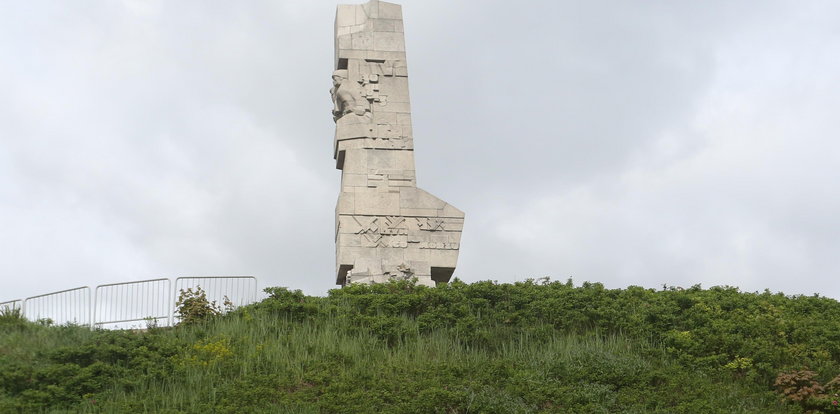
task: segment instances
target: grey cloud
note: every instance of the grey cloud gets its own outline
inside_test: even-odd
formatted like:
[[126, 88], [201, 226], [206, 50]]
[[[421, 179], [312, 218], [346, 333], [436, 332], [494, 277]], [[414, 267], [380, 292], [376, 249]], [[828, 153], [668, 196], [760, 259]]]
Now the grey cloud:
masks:
[[[839, 146], [832, 140], [838, 103], [837, 5], [827, 2], [808, 3], [538, 2], [526, 6], [497, 0], [477, 3], [407, 0], [404, 4], [419, 184], [468, 213], [457, 276], [469, 280], [548, 276], [602, 281], [611, 286], [721, 284], [838, 296], [831, 284], [838, 265], [836, 166]], [[0, 62], [0, 103], [0, 300], [80, 285], [189, 274], [255, 274], [264, 285], [285, 285], [320, 294], [332, 286], [334, 209], [339, 177], [331, 157], [332, 127], [328, 91], [332, 60], [333, 1], [153, 2], [90, 2], [85, 8], [57, 3], [11, 3], [0, 6]]]

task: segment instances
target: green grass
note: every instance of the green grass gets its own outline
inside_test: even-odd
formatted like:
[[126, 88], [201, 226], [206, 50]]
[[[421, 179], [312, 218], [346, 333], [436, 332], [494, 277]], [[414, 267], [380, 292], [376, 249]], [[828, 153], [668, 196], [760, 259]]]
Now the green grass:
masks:
[[[802, 312], [802, 300], [817, 310], [834, 312], [839, 304], [797, 297], [734, 293], [729, 289], [692, 291], [606, 290], [596, 285], [522, 283], [510, 286], [484, 282], [468, 285], [457, 282], [444, 288], [430, 289], [403, 284], [352, 287], [334, 291], [325, 299], [279, 289], [270, 290], [272, 297], [258, 304], [190, 325], [137, 332], [92, 331], [78, 327], [48, 327], [0, 317], [0, 412], [304, 413], [802, 413], [801, 405], [783, 404], [772, 386], [773, 374], [794, 368], [820, 367], [821, 380], [837, 374], [836, 337], [823, 335], [816, 343], [814, 335], [840, 323], [835, 320], [823, 321], [825, 312]], [[791, 331], [785, 333], [785, 352], [774, 352], [782, 343], [771, 341], [743, 320], [760, 318], [761, 301], [793, 310], [779, 316]], [[699, 312], [714, 298], [719, 305], [738, 297], [745, 315], [731, 310], [712, 319], [687, 316], [686, 311], [700, 304]], [[807, 338], [794, 328], [807, 316], [813, 319]], [[749, 358], [750, 364], [726, 367], [736, 354]], [[766, 334], [775, 339], [780, 334], [769, 329]], [[789, 355], [792, 348], [801, 350], [797, 356]]]

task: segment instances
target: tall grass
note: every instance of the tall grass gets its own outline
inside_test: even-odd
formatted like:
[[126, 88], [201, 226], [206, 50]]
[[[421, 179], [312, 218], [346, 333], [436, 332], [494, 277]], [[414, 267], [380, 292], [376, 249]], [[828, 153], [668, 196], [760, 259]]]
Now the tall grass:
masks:
[[[409, 336], [392, 346], [368, 334], [347, 332], [339, 319], [332, 317], [301, 321], [264, 314], [239, 314], [203, 326], [155, 333], [176, 338], [177, 342], [187, 345], [175, 359], [175, 374], [163, 380], [147, 380], [132, 387], [118, 386], [109, 391], [109, 401], [99, 406], [87, 404], [82, 412], [99, 412], [117, 407], [145, 412], [286, 412], [291, 413], [358, 412], [524, 413], [543, 412], [679, 412], [665, 401], [625, 403], [621, 388], [638, 386], [638, 378], [657, 370], [663, 373], [683, 374], [682, 369], [662, 352], [642, 352], [642, 345], [621, 335], [554, 333], [546, 338], [534, 338], [525, 333], [477, 347], [444, 330]], [[701, 375], [681, 385], [696, 386], [696, 390], [676, 390], [687, 394], [669, 398], [692, 400], [691, 392], [708, 392], [710, 382], [717, 393], [699, 397], [717, 400], [714, 405], [735, 413], [790, 413], [769, 395], [752, 395], [736, 383], [717, 383]], [[196, 353], [195, 345], [219, 340], [230, 349], [231, 355], [205, 364], [185, 362]], [[566, 394], [570, 407], [539, 405], [522, 396], [524, 389], [551, 395]], [[405, 316], [403, 322], [416, 328], [415, 320]]]
[[[72, 363], [85, 368], [84, 358], [102, 359], [119, 368], [101, 389], [59, 400], [60, 392], [47, 386], [23, 392], [0, 388], [0, 411], [18, 412], [283, 413], [796, 413], [797, 407], [780, 405], [775, 395], [756, 384], [683, 365], [658, 344], [614, 331], [557, 329], [553, 324], [513, 325], [474, 315], [478, 323], [472, 331], [445, 325], [429, 330], [412, 314], [369, 313], [370, 319], [358, 319], [363, 313], [344, 298], [306, 298], [279, 305], [268, 303], [247, 307], [203, 323], [138, 332], [91, 331], [81, 327], [48, 327], [35, 324], [0, 328], [0, 371], [31, 364], [30, 378], [41, 381], [41, 376]], [[67, 384], [77, 381], [78, 376], [66, 379]]]

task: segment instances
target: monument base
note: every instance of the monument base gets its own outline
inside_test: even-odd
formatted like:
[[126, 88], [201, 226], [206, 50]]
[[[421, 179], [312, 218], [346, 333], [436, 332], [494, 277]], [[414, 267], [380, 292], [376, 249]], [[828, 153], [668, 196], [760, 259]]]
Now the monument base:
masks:
[[435, 287], [437, 283], [432, 280], [431, 276], [414, 276], [410, 278], [397, 277], [389, 275], [382, 275], [368, 276], [356, 275], [358, 276], [347, 275], [347, 283], [360, 283], [365, 284], [386, 283], [397, 280], [408, 280], [412, 279], [416, 280], [416, 285], [419, 286]]
[[411, 262], [408, 264], [404, 263], [392, 263], [385, 260], [373, 258], [357, 258], [353, 267], [342, 266], [341, 269], [344, 273], [345, 279], [341, 284], [344, 285], [352, 283], [385, 283], [396, 280], [408, 280], [415, 279], [417, 285], [427, 286], [432, 287], [436, 286], [436, 282], [432, 277], [429, 266], [425, 263]]

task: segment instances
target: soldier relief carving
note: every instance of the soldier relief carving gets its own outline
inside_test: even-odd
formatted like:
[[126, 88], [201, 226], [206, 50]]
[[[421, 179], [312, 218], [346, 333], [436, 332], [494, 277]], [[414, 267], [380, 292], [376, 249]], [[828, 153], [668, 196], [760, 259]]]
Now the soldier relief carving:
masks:
[[352, 114], [361, 117], [366, 117], [370, 120], [370, 104], [365, 96], [365, 92], [360, 83], [352, 81], [348, 79], [348, 71], [345, 69], [334, 71], [332, 76], [333, 86], [330, 90], [331, 97], [334, 104], [334, 108], [332, 112], [334, 121], [336, 122], [345, 115]]
[[332, 115], [336, 125], [333, 152], [337, 167], [341, 172], [341, 190], [336, 208], [336, 284], [343, 285], [350, 283], [381, 283], [389, 280], [416, 279], [418, 284], [429, 286], [449, 281], [456, 267], [464, 218], [463, 212], [416, 186], [413, 136], [411, 120], [401, 7], [395, 4], [373, 0], [361, 5], [338, 5], [336, 19], [335, 63], [330, 92], [333, 104]]

